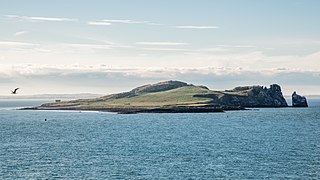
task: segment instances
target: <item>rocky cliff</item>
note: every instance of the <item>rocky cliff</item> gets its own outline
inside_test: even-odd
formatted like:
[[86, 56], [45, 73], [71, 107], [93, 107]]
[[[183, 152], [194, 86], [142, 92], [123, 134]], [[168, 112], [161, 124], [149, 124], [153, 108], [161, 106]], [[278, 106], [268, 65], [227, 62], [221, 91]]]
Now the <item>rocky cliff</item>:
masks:
[[292, 106], [295, 107], [308, 107], [308, 105], [306, 97], [298, 95], [296, 92], [293, 92], [292, 97]]
[[286, 107], [288, 106], [286, 101], [281, 91], [281, 87], [276, 84], [272, 84], [269, 88], [261, 86], [253, 86], [237, 87], [231, 90], [226, 90], [225, 95], [218, 99], [218, 103], [225, 105], [239, 106], [246, 107]]

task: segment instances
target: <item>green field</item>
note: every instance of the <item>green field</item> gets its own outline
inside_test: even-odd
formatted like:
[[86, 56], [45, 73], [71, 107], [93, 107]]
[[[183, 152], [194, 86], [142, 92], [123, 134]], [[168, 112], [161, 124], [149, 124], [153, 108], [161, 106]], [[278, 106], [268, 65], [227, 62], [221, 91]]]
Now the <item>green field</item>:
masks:
[[206, 89], [206, 88], [198, 86], [185, 86], [178, 88], [174, 89], [165, 91], [150, 93], [143, 93], [136, 96], [131, 97], [115, 98], [105, 98], [87, 99], [56, 103], [47, 104], [47, 105], [57, 107], [78, 107], [87, 108], [85, 107], [92, 108], [111, 108], [134, 107], [162, 107], [185, 106], [201, 106], [205, 105], [213, 100], [210, 98], [199, 97], [195, 97], [195, 95], [215, 94], [221, 97], [222, 93]]

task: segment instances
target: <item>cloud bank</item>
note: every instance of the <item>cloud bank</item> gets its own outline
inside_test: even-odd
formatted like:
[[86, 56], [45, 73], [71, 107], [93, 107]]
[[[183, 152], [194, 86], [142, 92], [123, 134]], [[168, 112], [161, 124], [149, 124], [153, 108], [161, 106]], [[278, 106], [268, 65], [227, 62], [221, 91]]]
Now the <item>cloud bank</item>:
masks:
[[[230, 89], [236, 86], [243, 85], [262, 85], [267, 86], [271, 84], [276, 83], [281, 85], [285, 94], [291, 94], [294, 90], [305, 94], [317, 94], [318, 88], [320, 88], [315, 85], [320, 84], [320, 71], [302, 71], [286, 69], [268, 69], [261, 71], [246, 70], [239, 68], [220, 68], [216, 67], [198, 68], [110, 68], [106, 65], [93, 66], [75, 65], [50, 65], [23, 64], [19, 65], [2, 65], [0, 69], [0, 83], [3, 86], [13, 85], [11, 86], [21, 86], [25, 89], [25, 93], [34, 93], [38, 91], [37, 89], [54, 93], [81, 93], [85, 92], [106, 94], [129, 90], [137, 86], [150, 83], [167, 80], [179, 80], [200, 85], [205, 85], [212, 89], [221, 90]], [[2, 91], [0, 93], [4, 94], [6, 92]]]

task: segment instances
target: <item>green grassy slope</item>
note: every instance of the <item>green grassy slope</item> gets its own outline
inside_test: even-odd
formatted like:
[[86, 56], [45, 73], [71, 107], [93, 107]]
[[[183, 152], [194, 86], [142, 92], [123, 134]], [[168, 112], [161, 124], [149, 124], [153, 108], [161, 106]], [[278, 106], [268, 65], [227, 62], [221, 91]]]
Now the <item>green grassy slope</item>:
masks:
[[212, 99], [208, 98], [194, 97], [194, 95], [201, 94], [211, 94], [215, 92], [200, 87], [194, 86], [187, 86], [171, 90], [153, 93], [148, 93], [128, 98], [112, 99], [102, 102], [91, 103], [91, 106], [100, 106], [123, 107], [153, 107], [174, 106], [195, 106], [202, 105], [210, 101]]
[[206, 89], [202, 87], [196, 86], [185, 86], [178, 88], [174, 89], [165, 91], [150, 93], [146, 93], [131, 97], [117, 98], [119, 99], [113, 98], [101, 98], [82, 100], [78, 100], [66, 102], [48, 104], [49, 106], [60, 107], [65, 107], [98, 108], [108, 108], [137, 107], [160, 107], [183, 106], [201, 106], [205, 105], [211, 101], [211, 98], [199, 97], [195, 97], [195, 95], [215, 94], [221, 97], [222, 93]]

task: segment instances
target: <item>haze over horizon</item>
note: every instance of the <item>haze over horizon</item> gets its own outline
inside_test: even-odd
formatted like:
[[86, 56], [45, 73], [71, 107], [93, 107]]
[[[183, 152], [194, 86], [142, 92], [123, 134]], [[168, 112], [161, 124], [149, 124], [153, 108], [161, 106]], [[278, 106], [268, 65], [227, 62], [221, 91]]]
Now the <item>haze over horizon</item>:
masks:
[[13, 88], [20, 87], [20, 95], [43, 94], [53, 94], [88, 93], [107, 94], [130, 90], [140, 85], [169, 80], [178, 80], [197, 85], [204, 85], [216, 90], [224, 90], [243, 85], [259, 85], [268, 86], [275, 83], [281, 85], [284, 94], [290, 95], [294, 90], [303, 95], [320, 94], [320, 21], [320, 1], [314, 0], [305, 1], [301, 0], [228, 1], [210, 0], [172, 0], [154, 1], [142, 0], [98, 1], [68, 0], [45, 1], [35, 0], [25, 1], [11, 0], [1, 2], [0, 13], [0, 95], [8, 95]]

